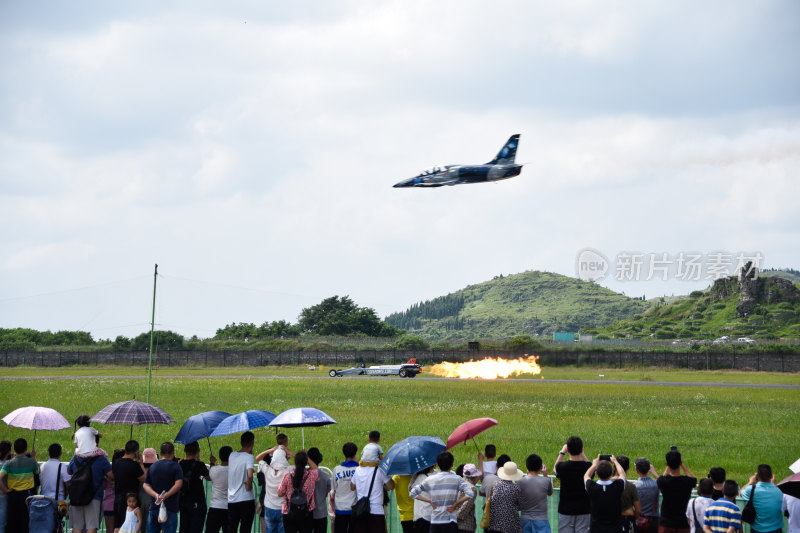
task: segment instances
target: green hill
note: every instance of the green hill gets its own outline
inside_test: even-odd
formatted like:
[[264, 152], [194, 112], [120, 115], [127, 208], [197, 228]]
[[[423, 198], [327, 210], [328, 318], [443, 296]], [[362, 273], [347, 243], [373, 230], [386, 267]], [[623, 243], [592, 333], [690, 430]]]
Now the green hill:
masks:
[[759, 272], [759, 276], [772, 277], [777, 277], [789, 280], [790, 281], [795, 284], [800, 284], [800, 271], [795, 270], [790, 268], [785, 268], [781, 269], [777, 269], [765, 270]]
[[582, 328], [604, 326], [644, 311], [650, 306], [647, 302], [622, 295], [593, 283], [553, 273], [534, 271], [528, 271], [508, 276], [497, 276], [492, 280], [470, 286], [450, 294], [412, 305], [406, 311], [389, 315], [385, 320], [390, 324], [406, 330], [411, 334], [437, 339], [506, 338], [522, 334], [550, 336], [554, 331], [577, 331]]
[[663, 339], [711, 339], [726, 335], [730, 337], [745, 336], [756, 338], [800, 338], [800, 289], [785, 277], [786, 271], [759, 273], [758, 279], [740, 279], [736, 277], [718, 279], [708, 290], [692, 292], [689, 296], [665, 305], [656, 304], [641, 315], [593, 331], [601, 338], [642, 338], [651, 336]]

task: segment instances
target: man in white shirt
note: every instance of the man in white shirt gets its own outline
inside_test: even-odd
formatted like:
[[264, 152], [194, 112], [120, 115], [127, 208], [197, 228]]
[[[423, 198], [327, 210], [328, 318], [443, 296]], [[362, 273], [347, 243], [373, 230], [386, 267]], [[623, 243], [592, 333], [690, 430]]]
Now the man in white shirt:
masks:
[[690, 500], [687, 505], [686, 514], [690, 527], [690, 533], [703, 533], [704, 514], [709, 505], [714, 503], [712, 496], [714, 491], [715, 485], [714, 481], [710, 478], [704, 478], [699, 481], [697, 490], [698, 496]]
[[[284, 434], [276, 435], [276, 446], [258, 454], [255, 460], [258, 464], [259, 472], [263, 474], [264, 480], [264, 533], [284, 533], [282, 507], [285, 498], [278, 496], [278, 489], [283, 479], [284, 475], [293, 469], [288, 462], [287, 456], [294, 456], [293, 452], [287, 447], [289, 438]], [[271, 457], [269, 463], [265, 460], [267, 456]]]
[[220, 465], [217, 465], [212, 454], [209, 474], [212, 484], [212, 494], [209, 503], [209, 509], [206, 520], [206, 533], [219, 533], [220, 530], [227, 533], [228, 511], [228, 461], [233, 449], [229, 446], [222, 446], [219, 451], [219, 455]]
[[787, 512], [787, 510], [789, 515], [788, 520], [788, 526], [787, 533], [800, 533], [800, 499], [784, 493], [782, 507], [782, 511]]
[[253, 487], [254, 467], [254, 458], [252, 454], [254, 446], [254, 434], [247, 430], [240, 438], [241, 447], [240, 451], [231, 453], [228, 463], [228, 533], [250, 533], [255, 514], [255, 500]]
[[356, 494], [351, 487], [351, 480], [359, 464], [355, 459], [358, 449], [356, 443], [348, 442], [343, 445], [342, 450], [345, 461], [335, 467], [333, 471], [332, 489], [334, 494], [335, 520], [334, 521], [334, 533], [348, 533], [353, 504], [356, 502]]
[[[41, 494], [59, 501], [65, 501], [67, 498], [68, 484], [72, 478], [67, 471], [66, 466], [61, 463], [62, 449], [61, 445], [57, 443], [53, 443], [48, 447], [49, 460], [41, 466], [40, 478], [41, 488]], [[59, 474], [60, 469], [60, 482], [58, 481]]]
[[[351, 517], [351, 533], [368, 533], [385, 531], [386, 526], [383, 503], [383, 486], [388, 490], [394, 490], [394, 481], [375, 465], [380, 462], [377, 446], [365, 446], [361, 458], [360, 466], [356, 468], [351, 481], [351, 487], [356, 493], [356, 501], [363, 497], [369, 497], [370, 505], [370, 514], [363, 517]], [[363, 466], [366, 464], [371, 466]]]

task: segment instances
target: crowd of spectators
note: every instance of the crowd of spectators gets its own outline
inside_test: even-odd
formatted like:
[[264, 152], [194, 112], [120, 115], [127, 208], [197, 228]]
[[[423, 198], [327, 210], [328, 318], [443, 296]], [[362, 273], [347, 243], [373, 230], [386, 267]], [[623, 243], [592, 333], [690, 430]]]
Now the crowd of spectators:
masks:
[[[186, 444], [180, 461], [172, 442], [142, 452], [134, 439], [112, 454], [112, 461], [98, 445], [100, 434], [79, 417], [75, 437], [76, 451], [66, 467], [61, 461], [62, 447], [53, 443], [48, 449], [48, 460], [40, 465], [25, 439], [0, 442], [0, 533], [28, 533], [26, 497], [39, 493], [58, 502], [75, 533], [96, 533], [104, 519], [107, 533], [250, 533], [257, 518], [263, 533], [326, 533], [331, 521], [331, 533], [384, 533], [387, 529], [388, 491], [394, 491], [403, 533], [473, 533], [479, 530], [477, 495], [486, 497], [480, 527], [490, 533], [549, 533], [555, 525], [559, 533], [736, 533], [743, 530], [743, 514], [735, 500], [748, 501], [756, 511], [749, 530], [753, 533], [784, 533], [784, 516], [788, 516], [788, 533], [800, 533], [800, 501], [777, 488], [771, 467], [763, 463], [742, 487], [727, 477], [723, 467], [714, 467], [699, 482], [675, 447], [665, 454], [666, 469], [659, 475], [649, 460], [641, 457], [632, 462], [635, 473], [629, 481], [630, 459], [625, 455], [601, 454], [589, 461], [580, 438], [570, 436], [556, 457], [551, 478], [541, 456], [532, 453], [524, 459], [525, 472], [507, 454], [498, 454], [491, 444], [474, 464], [454, 465], [454, 456], [445, 450], [436, 457], [436, 464], [411, 475], [387, 476], [378, 466], [383, 456], [379, 432], [372, 431], [359, 456], [357, 443], [347, 442], [342, 447], [342, 462], [330, 470], [320, 467], [324, 460], [319, 448], [292, 452], [285, 434], [276, 435], [276, 445], [254, 456], [255, 436], [249, 430], [241, 435], [239, 452], [225, 445], [205, 463], [201, 459], [198, 442]], [[549, 522], [548, 498], [554, 494], [553, 478], [560, 486], [556, 525]], [[76, 496], [79, 483], [89, 487], [86, 498]], [[204, 481], [212, 484], [208, 505]]]

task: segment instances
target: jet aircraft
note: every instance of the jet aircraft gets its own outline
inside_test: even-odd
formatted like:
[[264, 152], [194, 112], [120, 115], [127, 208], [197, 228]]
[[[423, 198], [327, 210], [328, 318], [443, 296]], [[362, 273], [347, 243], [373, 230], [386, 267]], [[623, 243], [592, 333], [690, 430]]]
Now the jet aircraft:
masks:
[[484, 165], [448, 165], [440, 167], [435, 167], [431, 170], [423, 172], [416, 176], [397, 183], [393, 187], [398, 188], [421, 187], [439, 187], [447, 185], [451, 186], [460, 184], [490, 182], [511, 178], [519, 175], [523, 165], [514, 163], [519, 140], [519, 133], [511, 136], [494, 159]]

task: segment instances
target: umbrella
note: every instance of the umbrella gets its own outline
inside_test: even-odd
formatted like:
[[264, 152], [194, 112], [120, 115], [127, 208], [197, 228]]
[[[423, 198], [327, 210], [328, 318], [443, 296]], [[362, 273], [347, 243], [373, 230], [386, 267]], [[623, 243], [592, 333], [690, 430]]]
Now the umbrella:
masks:
[[273, 413], [263, 410], [249, 410], [242, 413], [235, 414], [228, 417], [221, 421], [215, 429], [211, 432], [210, 436], [220, 436], [247, 431], [260, 427], [266, 426], [276, 417]]
[[70, 428], [71, 424], [58, 412], [52, 408], [33, 406], [29, 406], [16, 409], [4, 417], [2, 420], [11, 426], [34, 430], [34, 445], [35, 447], [36, 433], [37, 430], [57, 430]]
[[272, 427], [301, 427], [302, 443], [302, 447], [305, 448], [304, 443], [304, 427], [309, 427], [336, 424], [337, 422], [324, 412], [319, 409], [304, 407], [285, 410], [268, 424]]
[[175, 438], [174, 442], [178, 444], [188, 444], [210, 436], [213, 430], [219, 425], [221, 421], [232, 415], [223, 411], [208, 411], [190, 416], [183, 425]]
[[784, 479], [777, 484], [778, 488], [785, 494], [798, 498], [800, 498], [800, 473], [796, 473]]
[[474, 444], [474, 437], [497, 424], [497, 420], [490, 418], [476, 418], [468, 421], [458, 426], [448, 438], [447, 443], [447, 450], [459, 444], [466, 443], [467, 440], [472, 439]]
[[131, 439], [132, 435], [133, 425], [151, 424], [169, 424], [174, 422], [173, 418], [160, 408], [154, 405], [134, 400], [119, 402], [105, 407], [92, 417], [91, 421], [107, 424], [131, 424]]
[[435, 464], [437, 456], [446, 449], [445, 444], [440, 438], [427, 436], [412, 436], [394, 444], [384, 456], [378, 466], [386, 475], [411, 475]]

